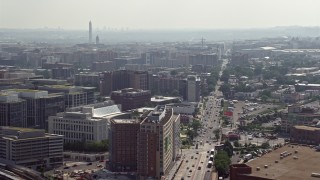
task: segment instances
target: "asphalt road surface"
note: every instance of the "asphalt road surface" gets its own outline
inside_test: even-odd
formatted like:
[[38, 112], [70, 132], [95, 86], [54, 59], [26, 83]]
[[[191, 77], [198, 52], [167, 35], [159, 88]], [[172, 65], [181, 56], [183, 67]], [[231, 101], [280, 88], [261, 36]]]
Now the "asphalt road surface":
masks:
[[[198, 149], [195, 149], [195, 146], [193, 146], [189, 149], [183, 149], [182, 152], [185, 158], [174, 179], [177, 180], [181, 180], [181, 178], [185, 179], [196, 180], [201, 180], [205, 179], [207, 180], [211, 179], [215, 172], [211, 172], [213, 167], [209, 168], [207, 167], [209, 160], [210, 155], [208, 152], [217, 144], [219, 144], [219, 140], [215, 140], [214, 130], [220, 128], [221, 126], [219, 122], [219, 113], [220, 109], [221, 99], [217, 98], [222, 96], [222, 92], [218, 91], [221, 83], [222, 82], [218, 81], [214, 92], [211, 95], [213, 96], [208, 96], [208, 100], [206, 103], [205, 108], [202, 109], [201, 114], [202, 114], [201, 118], [202, 128], [199, 129], [198, 134], [199, 134], [195, 139], [194, 137], [195, 144], [198, 144]], [[225, 59], [222, 64], [221, 72], [219, 73], [220, 77], [224, 69], [227, 62]]]

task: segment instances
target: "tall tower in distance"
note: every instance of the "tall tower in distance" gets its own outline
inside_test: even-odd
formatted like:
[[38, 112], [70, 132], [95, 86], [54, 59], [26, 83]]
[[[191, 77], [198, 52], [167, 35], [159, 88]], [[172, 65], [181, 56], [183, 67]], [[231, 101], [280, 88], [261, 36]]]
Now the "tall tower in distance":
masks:
[[90, 20], [89, 25], [89, 42], [91, 45], [92, 41], [92, 24]]
[[96, 44], [99, 44], [99, 36], [97, 34], [96, 39]]

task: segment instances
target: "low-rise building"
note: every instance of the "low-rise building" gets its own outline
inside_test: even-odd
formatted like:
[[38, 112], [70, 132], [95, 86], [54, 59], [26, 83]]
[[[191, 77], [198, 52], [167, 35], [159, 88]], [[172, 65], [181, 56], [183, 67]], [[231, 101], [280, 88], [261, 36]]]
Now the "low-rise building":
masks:
[[[319, 169], [320, 161], [319, 163], [320, 153], [314, 149], [309, 147], [289, 144], [275, 150], [260, 157], [250, 161], [245, 164], [232, 164], [230, 167], [230, 180], [291, 180], [295, 179], [312, 180], [316, 178], [312, 176], [312, 173], [318, 173]], [[286, 154], [280, 158], [280, 153]]]
[[52, 168], [61, 166], [63, 163], [63, 135], [46, 134], [44, 130], [13, 127], [8, 127], [2, 126], [0, 129], [0, 163], [2, 158], [4, 161], [8, 161], [14, 164], [19, 165], [30, 168], [40, 170], [42, 167], [47, 168]]
[[320, 143], [320, 129], [319, 127], [305, 126], [295, 126], [291, 128], [290, 135], [290, 141], [293, 142], [301, 144], [306, 144], [319, 145]]
[[110, 123], [111, 118], [119, 116], [123, 114], [117, 105], [113, 104], [110, 100], [106, 102], [100, 103], [79, 107], [70, 108], [65, 112], [59, 113], [55, 116], [50, 116], [48, 121], [48, 125], [49, 133], [59, 134], [64, 135], [64, 142], [70, 142], [70, 143], [82, 141], [100, 141], [108, 139], [108, 130]]

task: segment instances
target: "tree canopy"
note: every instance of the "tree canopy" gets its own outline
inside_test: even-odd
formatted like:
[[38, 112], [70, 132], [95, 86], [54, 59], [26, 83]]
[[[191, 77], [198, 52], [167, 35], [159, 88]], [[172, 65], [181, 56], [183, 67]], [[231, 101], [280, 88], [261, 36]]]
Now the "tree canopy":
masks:
[[220, 175], [228, 174], [230, 163], [231, 165], [231, 161], [227, 153], [228, 152], [222, 151], [218, 151], [214, 159], [216, 169], [219, 175]]

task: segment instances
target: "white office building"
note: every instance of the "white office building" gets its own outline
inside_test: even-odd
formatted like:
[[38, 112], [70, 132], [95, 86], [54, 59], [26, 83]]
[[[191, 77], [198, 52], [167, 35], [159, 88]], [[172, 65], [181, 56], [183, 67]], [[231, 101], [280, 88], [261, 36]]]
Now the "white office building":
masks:
[[92, 141], [100, 141], [108, 139], [108, 130], [110, 123], [109, 123], [111, 118], [118, 117], [125, 114], [121, 112], [120, 108], [111, 101], [106, 101], [106, 102], [89, 105], [81, 107], [75, 107], [67, 110], [67, 112], [59, 113], [55, 116], [49, 117], [48, 124], [49, 133], [64, 135], [64, 142]]

